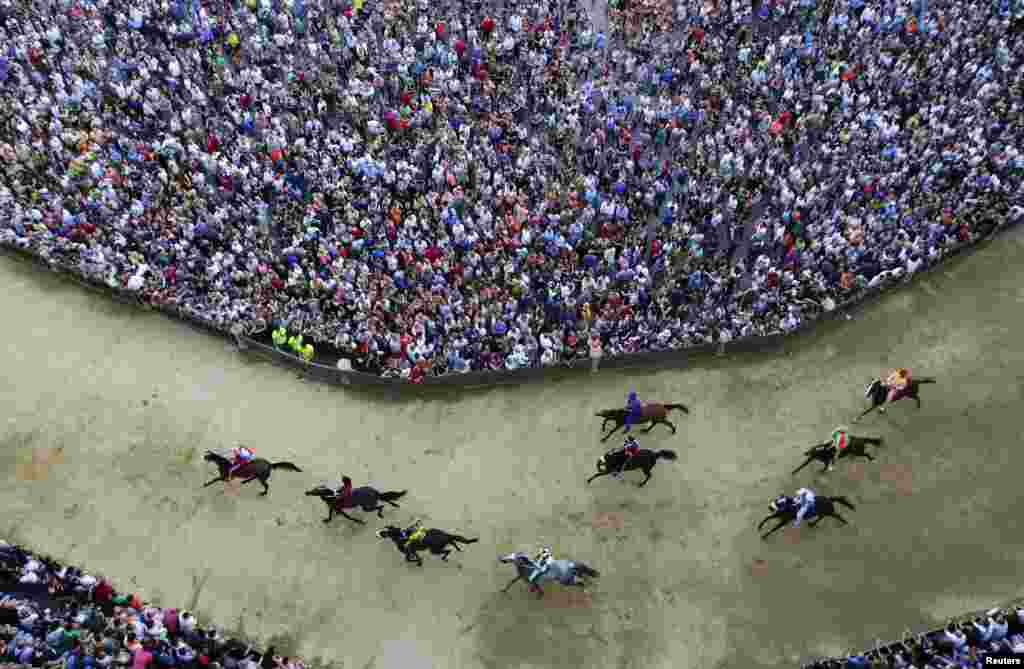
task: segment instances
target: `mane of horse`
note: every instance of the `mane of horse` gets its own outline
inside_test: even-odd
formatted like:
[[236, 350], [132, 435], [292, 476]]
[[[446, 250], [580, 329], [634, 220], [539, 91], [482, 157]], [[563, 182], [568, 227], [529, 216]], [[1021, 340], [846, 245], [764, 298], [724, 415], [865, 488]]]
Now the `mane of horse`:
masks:
[[626, 414], [626, 410], [622, 408], [617, 408], [613, 409], [608, 409], [598, 412], [597, 416], [604, 418], [609, 418], [624, 417]]

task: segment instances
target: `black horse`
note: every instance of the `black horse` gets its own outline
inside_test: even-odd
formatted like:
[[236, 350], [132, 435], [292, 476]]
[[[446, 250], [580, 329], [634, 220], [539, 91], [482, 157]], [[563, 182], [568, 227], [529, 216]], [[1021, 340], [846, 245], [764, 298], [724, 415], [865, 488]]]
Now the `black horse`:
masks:
[[[671, 429], [673, 435], [677, 431], [675, 425], [666, 417], [671, 410], [680, 410], [689, 415], [689, 410], [684, 404], [664, 404], [649, 402], [643, 402], [641, 409], [641, 415], [635, 424], [639, 425], [647, 423], [651, 424], [643, 432], [649, 432], [658, 424], [664, 424]], [[614, 434], [625, 426], [628, 410], [624, 408], [617, 408], [598, 412], [594, 415], [603, 419], [601, 431], [606, 431], [607, 423], [614, 423], [615, 427], [602, 437], [601, 442], [607, 441]]]
[[866, 445], [882, 446], [883, 438], [862, 437], [847, 435], [847, 445], [841, 451], [831, 441], [816, 445], [803, 452], [807, 457], [804, 463], [791, 472], [796, 474], [816, 459], [824, 464], [823, 473], [832, 469], [835, 462], [847, 457], [863, 457], [870, 461], [875, 460], [866, 450]]
[[597, 462], [598, 473], [587, 479], [587, 484], [597, 478], [621, 471], [629, 471], [637, 469], [643, 469], [646, 478], [636, 486], [643, 487], [651, 479], [651, 471], [659, 459], [663, 458], [670, 461], [676, 461], [678, 457], [675, 451], [667, 449], [655, 451], [647, 449], [641, 449], [621, 467], [626, 459], [626, 455], [623, 449], [615, 449], [602, 456]]
[[[272, 463], [264, 458], [255, 458], [241, 466], [232, 473], [232, 478], [241, 478], [243, 484], [259, 479], [264, 489], [261, 495], [266, 496], [269, 491], [268, 481], [273, 470], [280, 469], [297, 472], [303, 471], [291, 462], [278, 462]], [[227, 482], [229, 472], [233, 464], [230, 458], [212, 450], [207, 450], [203, 461], [215, 463], [218, 467], [220, 474], [216, 477], [202, 486], [207, 487], [219, 481]]]
[[[345, 498], [339, 496], [335, 487], [325, 484], [321, 484], [305, 493], [306, 496], [313, 496], [321, 498], [329, 509], [329, 516], [321, 522], [326, 523], [332, 521], [335, 512], [352, 521], [364, 525], [365, 521], [352, 517], [345, 513], [343, 509], [360, 508], [367, 513], [376, 511], [379, 518], [383, 518], [382, 512], [384, 507], [378, 502], [382, 501], [396, 508], [401, 508], [395, 501], [406, 495], [407, 491], [387, 492], [381, 492], [369, 486], [354, 488], [349, 496]], [[348, 477], [343, 477], [345, 482], [349, 481]]]
[[413, 562], [422, 567], [423, 561], [416, 553], [423, 550], [429, 550], [432, 554], [441, 556], [442, 561], [447, 561], [451, 551], [446, 547], [451, 546], [457, 551], [461, 551], [459, 544], [470, 544], [478, 542], [478, 538], [471, 539], [434, 528], [428, 529], [422, 537], [413, 541], [405, 540], [402, 528], [388, 525], [376, 533], [379, 539], [391, 539], [398, 550], [404, 554], [406, 561]]
[[[773, 513], [761, 521], [757, 527], [759, 532], [767, 521], [774, 519], [781, 520], [775, 527], [761, 537], [763, 540], [784, 526], [796, 519], [799, 505], [792, 497], [781, 495], [771, 502], [770, 507]], [[823, 496], [816, 496], [814, 507], [809, 526], [813, 527], [825, 517], [834, 517], [844, 525], [849, 523], [836, 512], [836, 503], [855, 511], [855, 506], [842, 496], [831, 497]]]
[[[888, 402], [889, 387], [880, 379], [876, 379], [865, 386], [865, 397], [871, 401], [872, 405], [855, 418], [854, 423], [876, 409], [883, 414], [887, 411], [884, 406]], [[929, 376], [921, 378], [913, 378], [908, 382], [907, 387], [896, 396], [894, 401], [906, 398], [914, 399], [918, 409], [922, 408], [919, 396], [919, 386], [926, 384], [933, 384], [937, 381]]]

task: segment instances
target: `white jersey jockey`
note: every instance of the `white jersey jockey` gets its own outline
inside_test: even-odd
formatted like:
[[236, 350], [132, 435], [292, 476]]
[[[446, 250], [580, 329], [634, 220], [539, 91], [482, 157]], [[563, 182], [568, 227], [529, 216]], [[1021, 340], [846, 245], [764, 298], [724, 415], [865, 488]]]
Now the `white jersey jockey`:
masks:
[[816, 498], [815, 494], [812, 490], [805, 488], [801, 488], [796, 492], [795, 501], [800, 505], [793, 526], [795, 528], [799, 527], [804, 518], [813, 510]]

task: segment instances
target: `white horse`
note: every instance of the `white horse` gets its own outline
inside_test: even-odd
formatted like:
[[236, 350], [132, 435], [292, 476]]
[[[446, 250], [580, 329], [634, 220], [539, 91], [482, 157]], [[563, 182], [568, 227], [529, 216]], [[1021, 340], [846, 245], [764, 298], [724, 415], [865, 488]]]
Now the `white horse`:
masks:
[[[540, 581], [555, 581], [564, 585], [582, 587], [587, 584], [578, 577], [583, 576], [590, 578], [598, 577], [600, 573], [581, 562], [568, 560], [551, 560], [548, 564], [547, 568], [537, 579], [535, 583], [531, 585], [531, 589], [536, 589], [540, 597], [544, 594], [539, 585]], [[519, 580], [528, 580], [530, 575], [538, 565], [528, 554], [521, 552], [515, 552], [498, 558], [500, 562], [514, 565], [517, 571], [517, 577], [502, 589], [502, 592], [507, 592], [509, 588]]]

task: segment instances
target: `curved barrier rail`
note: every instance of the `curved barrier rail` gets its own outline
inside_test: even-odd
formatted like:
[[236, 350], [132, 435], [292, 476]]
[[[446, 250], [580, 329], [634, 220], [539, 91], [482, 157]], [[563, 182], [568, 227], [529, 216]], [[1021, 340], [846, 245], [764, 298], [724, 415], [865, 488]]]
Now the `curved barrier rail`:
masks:
[[386, 389], [424, 389], [440, 387], [479, 388], [522, 383], [556, 376], [560, 371], [581, 370], [685, 367], [692, 359], [710, 354], [745, 353], [776, 349], [796, 335], [810, 332], [823, 322], [836, 319], [877, 298], [897, 285], [908, 284], [932, 272], [953, 257], [972, 250], [1019, 222], [1002, 221], [985, 237], [952, 246], [937, 262], [896, 282], [886, 282], [859, 292], [830, 311], [823, 311], [789, 332], [776, 332], [766, 336], [749, 337], [715, 344], [706, 344], [680, 349], [657, 350], [603, 357], [599, 360], [580, 358], [550, 366], [530, 367], [513, 370], [484, 370], [425, 377], [422, 383], [412, 383], [404, 379], [339, 368], [315, 362], [308, 363], [297, 357], [245, 334], [232, 334], [226, 326], [210, 322], [186, 311], [167, 305], [153, 305], [133, 292], [111, 287], [107, 284], [86, 278], [76, 271], [45, 260], [27, 250], [0, 243], [0, 250], [53, 271], [87, 289], [105, 294], [119, 302], [157, 310], [181, 320], [201, 332], [233, 339], [240, 349], [271, 362], [300, 372], [306, 377], [334, 385]]

